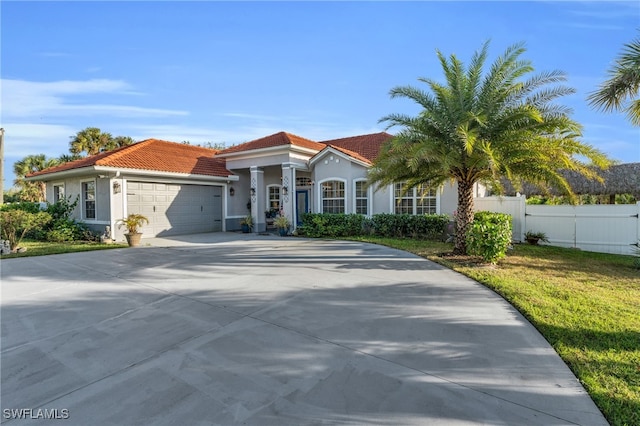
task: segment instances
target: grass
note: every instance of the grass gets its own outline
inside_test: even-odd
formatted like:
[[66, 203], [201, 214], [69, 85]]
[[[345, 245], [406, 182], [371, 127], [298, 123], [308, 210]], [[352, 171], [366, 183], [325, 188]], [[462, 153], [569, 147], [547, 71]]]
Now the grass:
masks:
[[451, 252], [451, 245], [437, 242], [368, 237], [357, 240], [376, 243], [408, 251], [429, 259], [469, 276], [500, 294], [525, 316], [539, 330], [576, 375], [611, 425], [640, 425], [640, 272], [634, 267], [636, 259], [632, 256], [613, 255], [547, 246], [518, 245], [495, 267], [479, 266], [473, 258], [442, 256], [442, 252]]
[[1, 260], [22, 257], [39, 256], [55, 254], [78, 252], [100, 250], [120, 248], [128, 247], [126, 244], [106, 244], [82, 241], [57, 243], [29, 240], [23, 240], [20, 246], [27, 248], [27, 251], [23, 253], [13, 253], [1, 256]]

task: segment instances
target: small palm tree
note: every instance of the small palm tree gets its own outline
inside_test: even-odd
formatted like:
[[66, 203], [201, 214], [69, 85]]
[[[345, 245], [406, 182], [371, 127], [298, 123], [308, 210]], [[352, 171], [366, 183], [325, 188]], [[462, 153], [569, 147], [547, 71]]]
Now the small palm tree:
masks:
[[36, 155], [29, 155], [14, 163], [14, 174], [17, 176], [13, 183], [22, 190], [20, 196], [24, 201], [43, 202], [46, 200], [46, 182], [30, 182], [25, 180], [25, 176], [59, 164], [58, 160], [54, 158], [48, 158], [43, 154]]
[[626, 112], [628, 118], [634, 126], [640, 126], [640, 98], [637, 97], [640, 92], [640, 39], [637, 39], [632, 42], [625, 45], [621, 53], [612, 67], [608, 71], [609, 79], [602, 84], [599, 89], [589, 95], [588, 100], [592, 106], [607, 112], [615, 110], [622, 110]]
[[124, 225], [127, 229], [128, 234], [139, 234], [139, 228], [149, 223], [148, 218], [143, 215], [139, 214], [130, 214], [125, 218], [118, 220], [118, 227], [120, 228]]
[[488, 42], [475, 54], [467, 68], [454, 54], [447, 58], [440, 51], [436, 52], [445, 77], [444, 83], [428, 78], [420, 78], [430, 91], [410, 86], [394, 87], [390, 93], [392, 98], [408, 98], [422, 107], [418, 115], [392, 114], [379, 120], [401, 128], [400, 132], [383, 147], [370, 172], [369, 181], [381, 185], [406, 182], [405, 191], [423, 184], [438, 187], [446, 181], [456, 181], [458, 189], [455, 247], [453, 252], [466, 254], [466, 232], [474, 217], [473, 198], [474, 185], [479, 182], [489, 182], [498, 191], [502, 190], [500, 178], [507, 177], [518, 187], [523, 180], [542, 186], [552, 185], [568, 194], [572, 194], [571, 188], [561, 173], [561, 169], [569, 169], [590, 177], [598, 178], [597, 174], [583, 158], [600, 167], [609, 165], [606, 156], [592, 147], [580, 142], [581, 126], [569, 118], [569, 108], [551, 103], [558, 98], [574, 92], [563, 86], [547, 87], [566, 79], [561, 71], [546, 72], [522, 79], [534, 70], [531, 63], [519, 57], [526, 51], [521, 43], [511, 46], [485, 72], [484, 67], [488, 50]]

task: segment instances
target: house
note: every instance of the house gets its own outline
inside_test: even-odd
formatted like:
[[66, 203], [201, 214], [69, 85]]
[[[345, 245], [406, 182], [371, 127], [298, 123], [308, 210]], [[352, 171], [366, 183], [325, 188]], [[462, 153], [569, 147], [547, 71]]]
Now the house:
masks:
[[113, 239], [124, 240], [123, 231], [117, 227], [117, 220], [131, 213], [139, 213], [149, 217], [149, 224], [142, 228], [145, 237], [164, 236], [204, 232], [239, 230], [242, 217], [253, 215], [254, 231], [261, 232], [267, 229], [270, 212], [278, 212], [287, 216], [296, 228], [303, 212], [357, 213], [369, 216], [378, 213], [453, 213], [457, 204], [457, 191], [454, 183], [424, 191], [415, 189], [403, 195], [401, 185], [374, 188], [365, 186], [367, 174], [382, 145], [393, 136], [384, 132], [318, 142], [284, 132], [274, 134], [219, 151], [206, 148], [152, 139], [57, 166], [29, 175], [28, 180], [46, 181], [47, 201], [54, 202], [63, 197], [80, 197], [74, 216], [101, 233], [109, 225]]

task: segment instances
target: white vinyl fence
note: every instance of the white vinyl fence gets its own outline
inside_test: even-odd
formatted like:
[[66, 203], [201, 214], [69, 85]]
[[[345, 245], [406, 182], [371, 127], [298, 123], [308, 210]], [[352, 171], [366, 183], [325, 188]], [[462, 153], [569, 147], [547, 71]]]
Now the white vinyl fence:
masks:
[[640, 203], [627, 205], [527, 205], [524, 195], [519, 197], [486, 197], [474, 199], [476, 211], [491, 211], [509, 214], [513, 217], [513, 241], [524, 242], [524, 233], [528, 231], [539, 232], [544, 232], [549, 240], [549, 244], [556, 246], [576, 248], [588, 251], [621, 254], [632, 254], [640, 238]]

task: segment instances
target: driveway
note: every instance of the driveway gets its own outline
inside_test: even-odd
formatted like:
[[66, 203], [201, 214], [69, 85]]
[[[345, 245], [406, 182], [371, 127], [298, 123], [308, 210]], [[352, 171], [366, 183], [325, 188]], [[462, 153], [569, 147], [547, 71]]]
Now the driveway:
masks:
[[[36, 416], [69, 417], [55, 424], [73, 425], [356, 424], [450, 425], [455, 424], [562, 425], [567, 424], [594, 425], [607, 424], [578, 381], [539, 333], [504, 300], [470, 279], [408, 253], [369, 244], [222, 233], [143, 241], [146, 247], [7, 260], [2, 262], [2, 421], [11, 424], [47, 424]], [[21, 415], [28, 420], [6, 420]]]

